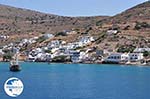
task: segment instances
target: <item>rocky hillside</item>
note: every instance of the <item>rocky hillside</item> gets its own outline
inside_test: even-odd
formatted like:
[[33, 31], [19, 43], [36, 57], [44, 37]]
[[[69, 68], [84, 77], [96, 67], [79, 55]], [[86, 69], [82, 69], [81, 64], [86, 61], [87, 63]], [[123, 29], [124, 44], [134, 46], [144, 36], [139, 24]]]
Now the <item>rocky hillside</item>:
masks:
[[146, 1], [148, 2], [145, 2], [136, 6], [125, 11], [112, 17], [105, 19], [101, 21], [99, 21], [100, 26], [95, 26], [95, 30], [94, 28], [93, 30], [98, 32], [102, 34], [103, 33], [106, 35], [106, 31], [111, 29], [119, 31], [117, 35], [109, 35], [105, 36], [105, 38], [102, 38], [98, 41], [100, 41], [97, 45], [101, 47], [113, 50], [117, 50], [119, 49], [124, 50], [129, 49], [127, 50], [133, 49], [137, 47], [150, 47], [150, 1]]
[[150, 2], [148, 1], [146, 2], [145, 2], [129, 9], [121, 13], [109, 18], [107, 21], [107, 22], [116, 23], [122, 23], [129, 22], [144, 21], [149, 21], [150, 23]]
[[[47, 32], [55, 34], [56, 33], [66, 30], [76, 30], [77, 34], [60, 37], [55, 38], [65, 40], [68, 42], [72, 42], [76, 40], [79, 36], [89, 35], [97, 38], [96, 42], [95, 42], [89, 46], [93, 47], [91, 46], [97, 46], [104, 49], [111, 50], [117, 50], [123, 48], [131, 48], [131, 47], [135, 48], [136, 46], [143, 47], [150, 47], [150, 2], [148, 1], [127, 10], [121, 13], [111, 17], [106, 16], [88, 17], [68, 17], [60, 16], [49, 14], [42, 13], [25, 9], [10, 7], [11, 6], [0, 5], [0, 31], [1, 35], [8, 35], [11, 37], [7, 40], [0, 41], [6, 43], [18, 40], [18, 39], [27, 38], [40, 35]], [[111, 36], [107, 34], [107, 30], [111, 30], [117, 30], [119, 34]]]
[[24, 37], [26, 34], [30, 34], [37, 35], [41, 33], [49, 32], [52, 33], [59, 32], [65, 30], [69, 30], [78, 28], [82, 28], [95, 24], [95, 23], [97, 20], [101, 20], [108, 17], [104, 16], [90, 17], [65, 17], [56, 15], [41, 13], [42, 12], [33, 11], [25, 9], [17, 8], [4, 5], [0, 5], [0, 32], [1, 34], [5, 34], [12, 35], [10, 34], [17, 35], [15, 34], [22, 36], [23, 33]]

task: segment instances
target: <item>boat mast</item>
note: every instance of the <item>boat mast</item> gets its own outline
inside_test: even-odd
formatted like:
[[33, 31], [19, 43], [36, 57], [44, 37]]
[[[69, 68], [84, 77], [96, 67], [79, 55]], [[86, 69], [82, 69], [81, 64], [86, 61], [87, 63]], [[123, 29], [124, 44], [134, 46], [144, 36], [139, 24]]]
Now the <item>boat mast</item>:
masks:
[[16, 63], [18, 66], [18, 53], [16, 53]]
[[18, 66], [18, 58], [19, 50], [20, 49], [16, 48], [16, 63]]
[[16, 65], [18, 65], [18, 60], [19, 48], [15, 47], [14, 50], [15, 55], [15, 59], [14, 60]]

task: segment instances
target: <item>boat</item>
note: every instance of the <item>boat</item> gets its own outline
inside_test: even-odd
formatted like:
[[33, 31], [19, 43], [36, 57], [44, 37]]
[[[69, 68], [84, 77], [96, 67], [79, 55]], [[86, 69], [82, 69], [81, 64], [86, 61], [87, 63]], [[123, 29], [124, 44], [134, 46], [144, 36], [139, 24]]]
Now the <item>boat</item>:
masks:
[[18, 62], [18, 51], [15, 55], [15, 59], [11, 61], [10, 62], [10, 68], [9, 66], [10, 71], [14, 72], [21, 71], [21, 68]]
[[14, 62], [11, 62], [10, 65], [10, 71], [16, 72], [17, 71], [21, 71], [21, 69], [20, 65]]

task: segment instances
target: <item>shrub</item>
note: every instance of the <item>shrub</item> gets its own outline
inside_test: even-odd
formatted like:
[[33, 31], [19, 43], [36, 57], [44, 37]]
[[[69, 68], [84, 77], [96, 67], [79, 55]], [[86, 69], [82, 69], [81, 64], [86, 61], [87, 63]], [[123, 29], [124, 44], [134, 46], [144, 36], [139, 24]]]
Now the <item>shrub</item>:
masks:
[[96, 26], [102, 26], [103, 25], [101, 20], [96, 22]]
[[150, 56], [150, 52], [146, 51], [144, 51], [143, 54], [144, 57]]
[[38, 38], [37, 41], [38, 42], [40, 43], [44, 41], [46, 39], [42, 36]]
[[130, 26], [131, 25], [127, 25], [124, 29], [125, 30], [129, 30]]
[[134, 28], [137, 30], [144, 28], [150, 28], [150, 24], [146, 23], [148, 22], [143, 22], [139, 23], [141, 22], [136, 22], [136, 24]]
[[56, 33], [55, 37], [56, 35], [56, 37], [59, 36], [66, 36], [68, 35], [64, 32], [57, 32], [59, 33]]
[[129, 46], [123, 46], [123, 45], [119, 47], [117, 51], [118, 52], [122, 53], [129, 52], [133, 52], [136, 47], [131, 45]]
[[64, 55], [60, 56], [57, 56], [52, 59], [53, 62], [70, 62], [71, 61], [70, 57], [66, 56], [62, 56]]
[[45, 53], [51, 53], [51, 50], [45, 50]]
[[3, 61], [10, 61], [11, 60], [13, 55], [9, 53], [5, 54], [3, 56]]

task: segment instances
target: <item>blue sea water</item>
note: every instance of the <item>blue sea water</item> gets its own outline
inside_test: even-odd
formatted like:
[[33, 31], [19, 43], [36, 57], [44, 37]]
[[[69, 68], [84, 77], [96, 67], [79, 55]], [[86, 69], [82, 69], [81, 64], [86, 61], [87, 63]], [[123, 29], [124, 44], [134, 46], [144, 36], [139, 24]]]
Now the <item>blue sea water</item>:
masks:
[[111, 65], [89, 64], [58, 64], [36, 63], [21, 63], [22, 68], [22, 72], [10, 72], [8, 66], [9, 68], [9, 63], [0, 63], [0, 99], [14, 99], [6, 95], [6, 94], [4, 90], [4, 84], [7, 79], [11, 77], [17, 77], [22, 80], [22, 81], [24, 85], [24, 90], [22, 94], [15, 99], [150, 99], [150, 67], [127, 66], [115, 65]]

